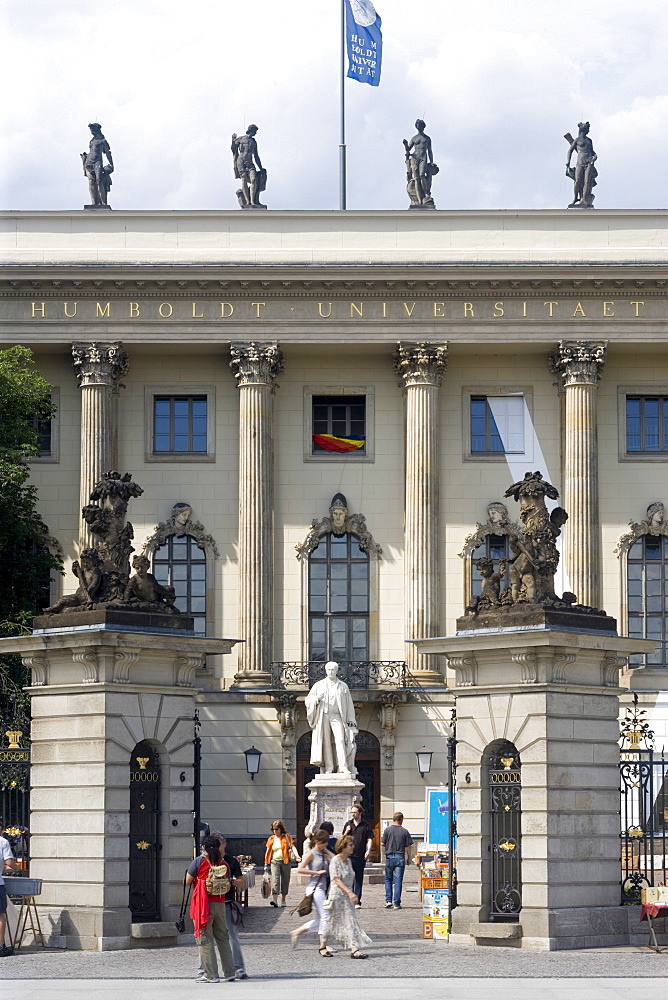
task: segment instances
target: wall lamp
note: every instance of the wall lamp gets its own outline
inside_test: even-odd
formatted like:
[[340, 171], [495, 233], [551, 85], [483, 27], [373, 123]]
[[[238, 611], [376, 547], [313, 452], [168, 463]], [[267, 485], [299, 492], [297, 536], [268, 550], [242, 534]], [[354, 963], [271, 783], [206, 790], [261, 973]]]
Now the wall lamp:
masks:
[[425, 774], [429, 774], [431, 769], [433, 752], [428, 750], [424, 745], [420, 750], [416, 751], [417, 765], [421, 778], [424, 778]]
[[244, 751], [246, 762], [247, 773], [250, 774], [252, 780], [254, 780], [255, 775], [260, 771], [260, 760], [263, 753], [252, 746], [249, 750]]

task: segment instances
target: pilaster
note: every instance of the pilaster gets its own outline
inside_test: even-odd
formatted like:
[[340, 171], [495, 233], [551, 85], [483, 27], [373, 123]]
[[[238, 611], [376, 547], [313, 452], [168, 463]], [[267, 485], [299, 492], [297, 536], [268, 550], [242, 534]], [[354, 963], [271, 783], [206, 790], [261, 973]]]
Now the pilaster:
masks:
[[[80, 476], [80, 509], [89, 503], [92, 487], [114, 466], [115, 450], [117, 398], [121, 379], [128, 371], [128, 358], [120, 342], [72, 343], [73, 364], [81, 393], [81, 453]], [[81, 521], [79, 544], [81, 549], [95, 546], [95, 540], [85, 522]]]
[[[400, 343], [394, 357], [394, 367], [406, 397], [405, 527], [404, 562], [405, 641], [437, 636], [439, 632], [439, 555], [438, 532], [439, 490], [439, 418], [438, 407], [439, 389], [447, 367], [447, 346], [424, 343]], [[414, 677], [423, 683], [441, 685], [444, 681], [436, 656], [419, 657], [414, 646], [408, 645], [406, 655], [409, 670]]]
[[276, 377], [283, 369], [283, 359], [277, 344], [232, 344], [230, 365], [239, 388], [240, 418], [239, 515], [239, 628], [244, 642], [240, 649], [239, 668], [235, 681], [237, 685], [266, 687], [270, 682], [269, 666], [272, 656], [273, 632], [273, 515], [274, 511], [273, 468], [273, 395], [276, 389]]
[[606, 356], [605, 342], [561, 341], [557, 351], [550, 356], [549, 362], [552, 372], [559, 376], [566, 396], [563, 503], [570, 516], [564, 530], [565, 565], [571, 587], [579, 603], [592, 607], [601, 607], [601, 593], [600, 536], [598, 510], [598, 492], [597, 390]]

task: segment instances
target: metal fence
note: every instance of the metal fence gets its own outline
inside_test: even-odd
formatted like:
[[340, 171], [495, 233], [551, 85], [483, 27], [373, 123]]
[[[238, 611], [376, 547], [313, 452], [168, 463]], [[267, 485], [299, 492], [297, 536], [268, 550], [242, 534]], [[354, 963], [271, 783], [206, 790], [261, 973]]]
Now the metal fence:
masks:
[[668, 760], [665, 751], [656, 751], [654, 747], [654, 735], [645, 718], [645, 710], [639, 708], [636, 694], [632, 706], [627, 709], [627, 715], [622, 725], [620, 764], [621, 820], [621, 901], [623, 905], [635, 905], [641, 903], [641, 889], [665, 883], [668, 872]]
[[[410, 678], [405, 661], [343, 661], [338, 664], [338, 678], [346, 683], [351, 690], [363, 690], [376, 686], [407, 688], [411, 686]], [[325, 661], [284, 661], [271, 663], [272, 689], [294, 688], [309, 689], [314, 683], [325, 677]]]

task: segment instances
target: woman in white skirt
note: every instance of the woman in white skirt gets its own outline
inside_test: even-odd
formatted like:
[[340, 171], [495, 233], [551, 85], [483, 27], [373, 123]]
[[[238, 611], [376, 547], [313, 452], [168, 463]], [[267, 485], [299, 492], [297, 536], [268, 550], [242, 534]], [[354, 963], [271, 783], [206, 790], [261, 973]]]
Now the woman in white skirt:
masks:
[[336, 844], [336, 855], [331, 862], [329, 871], [331, 882], [328, 897], [329, 905], [329, 919], [326, 925], [325, 935], [326, 943], [332, 942], [338, 943], [351, 950], [351, 959], [365, 959], [369, 956], [361, 950], [361, 945], [370, 944], [371, 940], [359, 925], [355, 909], [358, 899], [352, 891], [354, 873], [350, 860], [353, 849], [353, 838], [347, 835], [339, 838]]
[[324, 957], [331, 957], [332, 953], [327, 947], [325, 940], [325, 928], [328, 918], [328, 911], [323, 907], [326, 897], [326, 883], [329, 863], [333, 856], [327, 848], [329, 835], [325, 830], [317, 830], [310, 839], [309, 848], [303, 856], [302, 860], [297, 869], [298, 873], [311, 875], [304, 894], [312, 896], [312, 918], [308, 921], [290, 933], [293, 948], [295, 948], [300, 936], [311, 931], [318, 931], [320, 942], [319, 952]]

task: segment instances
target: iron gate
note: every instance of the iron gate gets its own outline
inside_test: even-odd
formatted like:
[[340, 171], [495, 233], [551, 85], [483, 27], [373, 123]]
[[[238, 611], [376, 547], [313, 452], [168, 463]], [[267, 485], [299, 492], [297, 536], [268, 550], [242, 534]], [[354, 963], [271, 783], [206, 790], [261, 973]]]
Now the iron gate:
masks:
[[141, 742], [133, 749], [130, 762], [130, 787], [129, 904], [133, 921], [160, 921], [159, 880], [159, 859], [161, 847], [159, 841], [160, 797], [160, 762], [156, 751], [148, 742]]
[[30, 747], [24, 744], [22, 730], [9, 729], [5, 734], [8, 744], [0, 750], [0, 815], [5, 825], [4, 835], [9, 842], [21, 869], [27, 870], [29, 865], [30, 780]]
[[506, 740], [493, 742], [486, 752], [491, 824], [491, 900], [489, 920], [495, 922], [505, 922], [518, 921], [522, 905], [521, 864], [521, 761], [516, 747]]
[[638, 696], [634, 694], [633, 705], [628, 708], [621, 729], [620, 779], [621, 805], [621, 905], [636, 905], [641, 903], [641, 889], [665, 883], [668, 872], [668, 760], [664, 751], [656, 752], [654, 748], [654, 734], [645, 718], [646, 712], [638, 707]]

